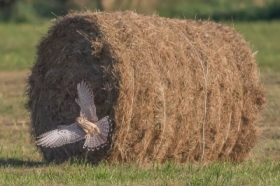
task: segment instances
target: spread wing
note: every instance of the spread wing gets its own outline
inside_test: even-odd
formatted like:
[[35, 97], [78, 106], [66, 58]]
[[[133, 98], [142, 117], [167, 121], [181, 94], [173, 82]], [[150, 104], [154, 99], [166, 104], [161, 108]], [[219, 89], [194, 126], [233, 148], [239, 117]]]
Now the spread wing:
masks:
[[89, 88], [85, 81], [83, 81], [77, 85], [78, 96], [79, 97], [75, 99], [76, 103], [81, 107], [80, 115], [83, 116], [84, 116], [90, 121], [94, 122], [98, 121], [98, 119], [96, 113], [96, 108], [94, 102], [94, 97], [92, 92]]
[[105, 146], [107, 141], [108, 141], [108, 137], [112, 129], [112, 124], [110, 120], [109, 121], [109, 116], [107, 116], [103, 118], [102, 119], [95, 123], [99, 129], [100, 131], [100, 133], [96, 135], [92, 135], [92, 134], [87, 138], [86, 139], [85, 143], [83, 147], [84, 148], [88, 148], [88, 150], [93, 150], [91, 151], [97, 150], [101, 147]]
[[79, 141], [83, 139], [85, 135], [85, 133], [82, 129], [77, 126], [77, 123], [73, 123], [73, 124], [67, 126], [65, 125], [58, 126], [58, 128], [54, 130], [47, 132], [37, 137], [39, 138], [36, 142], [37, 145], [46, 146], [44, 147], [49, 147], [53, 148], [54, 147], [58, 147], [66, 144], [73, 143]]

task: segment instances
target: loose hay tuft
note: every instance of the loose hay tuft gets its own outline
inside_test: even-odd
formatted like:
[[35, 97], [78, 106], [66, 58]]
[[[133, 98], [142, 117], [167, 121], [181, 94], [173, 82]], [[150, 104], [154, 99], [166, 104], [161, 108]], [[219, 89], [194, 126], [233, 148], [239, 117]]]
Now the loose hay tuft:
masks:
[[231, 28], [209, 21], [195, 21], [161, 18], [157, 16], [143, 16], [132, 12], [96, 13], [87, 12], [71, 14], [58, 19], [38, 45], [37, 52], [37, 58], [29, 78], [27, 94], [29, 99], [27, 106], [31, 112], [32, 134], [35, 137], [62, 124], [71, 124], [79, 114], [79, 108], [74, 100], [77, 96], [76, 85], [82, 80], [86, 80], [93, 90], [99, 119], [107, 115], [114, 121], [114, 129], [110, 143], [107, 147], [95, 152], [88, 152], [82, 148], [84, 141], [53, 149], [40, 147], [45, 159], [49, 161], [63, 162], [71, 157], [84, 158], [96, 164], [105, 157], [109, 162], [130, 162], [135, 161], [141, 164], [157, 161], [161, 162], [171, 159], [179, 162], [194, 161], [209, 162], [219, 160], [241, 161], [246, 157], [256, 141], [256, 127], [265, 99], [263, 88], [260, 84], [257, 66], [249, 46], [240, 35]]

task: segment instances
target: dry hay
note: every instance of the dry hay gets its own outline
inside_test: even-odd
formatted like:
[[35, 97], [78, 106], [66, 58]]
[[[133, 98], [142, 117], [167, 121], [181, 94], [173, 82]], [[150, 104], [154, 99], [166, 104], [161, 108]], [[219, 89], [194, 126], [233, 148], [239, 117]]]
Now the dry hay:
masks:
[[114, 121], [114, 130], [108, 147], [95, 152], [88, 152], [82, 149], [83, 141], [58, 148], [52, 149], [40, 147], [46, 161], [60, 162], [74, 156], [96, 163], [104, 158], [110, 162], [136, 162], [142, 164], [153, 162], [163, 162], [170, 159], [180, 162], [195, 161], [209, 162], [219, 160], [241, 161], [246, 157], [256, 141], [256, 127], [265, 99], [263, 88], [260, 84], [257, 66], [253, 55], [248, 43], [234, 29], [209, 21], [195, 21], [161, 18], [155, 15], [151, 16], [143, 16], [132, 12], [96, 13], [87, 12], [71, 14], [58, 19], [38, 45], [37, 52], [37, 58], [29, 78], [27, 94], [29, 98], [27, 106], [31, 112], [32, 128], [32, 135], [35, 137], [60, 125], [72, 123], [79, 114], [79, 108], [73, 99], [77, 96], [76, 87], [77, 83], [85, 79], [93, 89], [98, 117], [101, 118], [107, 115]]

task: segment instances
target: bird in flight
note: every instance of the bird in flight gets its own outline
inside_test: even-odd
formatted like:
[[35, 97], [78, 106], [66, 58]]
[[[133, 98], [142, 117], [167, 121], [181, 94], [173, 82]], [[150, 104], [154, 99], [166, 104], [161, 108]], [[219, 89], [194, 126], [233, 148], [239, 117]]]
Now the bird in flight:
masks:
[[69, 125], [61, 125], [57, 127], [57, 129], [44, 133], [37, 137], [36, 144], [39, 145], [52, 148], [54, 147], [58, 147], [63, 145], [73, 143], [85, 139], [85, 142], [83, 147], [93, 151], [105, 146], [112, 128], [112, 124], [110, 120], [109, 121], [109, 116], [107, 116], [98, 121], [98, 118], [96, 114], [96, 108], [94, 102], [94, 97], [92, 92], [89, 88], [85, 81], [83, 81], [77, 85], [78, 98], [75, 99], [76, 103], [80, 106], [81, 110], [80, 111], [80, 116], [76, 118], [76, 122]]

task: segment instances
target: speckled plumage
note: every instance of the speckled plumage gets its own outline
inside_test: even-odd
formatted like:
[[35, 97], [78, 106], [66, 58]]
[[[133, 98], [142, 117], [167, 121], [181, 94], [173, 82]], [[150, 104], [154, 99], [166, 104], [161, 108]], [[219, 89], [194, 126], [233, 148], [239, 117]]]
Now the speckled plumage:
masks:
[[111, 129], [111, 123], [108, 116], [105, 117], [98, 121], [98, 118], [96, 114], [96, 108], [94, 102], [94, 97], [92, 92], [84, 81], [83, 81], [77, 85], [78, 96], [75, 100], [77, 104], [81, 107], [80, 116], [76, 118], [76, 122], [69, 125], [61, 125], [56, 129], [45, 133], [39, 136], [35, 144], [47, 147], [58, 147], [67, 144], [76, 142], [86, 138], [83, 148], [87, 148], [89, 150], [97, 150], [105, 145], [108, 139], [108, 136]]

